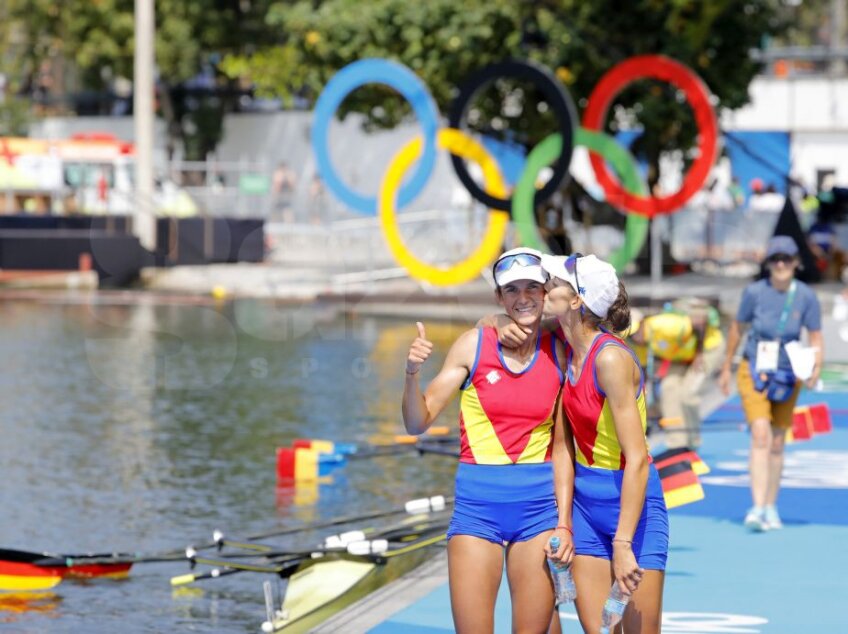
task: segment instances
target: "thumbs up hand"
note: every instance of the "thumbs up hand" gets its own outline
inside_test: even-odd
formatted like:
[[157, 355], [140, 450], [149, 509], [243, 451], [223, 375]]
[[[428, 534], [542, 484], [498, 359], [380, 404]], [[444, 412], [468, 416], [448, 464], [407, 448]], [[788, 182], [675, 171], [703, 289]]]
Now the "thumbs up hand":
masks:
[[417, 374], [423, 364], [429, 357], [433, 349], [433, 344], [426, 337], [424, 325], [420, 322], [416, 322], [418, 335], [413, 342], [410, 347], [406, 363], [406, 370], [407, 374]]

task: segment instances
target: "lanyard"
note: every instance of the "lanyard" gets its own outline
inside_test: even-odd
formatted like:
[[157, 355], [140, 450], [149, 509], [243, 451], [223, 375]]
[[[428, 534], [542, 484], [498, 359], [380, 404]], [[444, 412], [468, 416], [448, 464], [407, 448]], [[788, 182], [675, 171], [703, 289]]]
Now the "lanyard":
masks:
[[796, 281], [793, 279], [788, 290], [784, 306], [778, 324], [776, 338], [777, 340], [781, 340], [791, 311], [797, 286]]

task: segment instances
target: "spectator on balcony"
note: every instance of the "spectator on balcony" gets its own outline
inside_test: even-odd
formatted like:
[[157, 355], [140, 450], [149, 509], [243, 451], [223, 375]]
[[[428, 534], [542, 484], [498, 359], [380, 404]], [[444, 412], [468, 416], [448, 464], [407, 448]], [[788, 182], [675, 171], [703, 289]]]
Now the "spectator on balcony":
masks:
[[785, 197], [777, 191], [773, 184], [769, 184], [767, 187], [763, 188], [763, 180], [756, 178], [751, 181], [751, 188], [753, 193], [749, 201], [749, 210], [753, 212], [766, 213], [778, 213], [782, 210], [785, 203]]

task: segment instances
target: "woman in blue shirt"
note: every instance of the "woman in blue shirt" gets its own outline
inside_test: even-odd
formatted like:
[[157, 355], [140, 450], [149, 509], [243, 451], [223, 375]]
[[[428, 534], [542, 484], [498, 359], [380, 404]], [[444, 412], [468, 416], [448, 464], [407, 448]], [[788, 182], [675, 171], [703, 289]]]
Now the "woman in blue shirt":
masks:
[[751, 442], [749, 465], [753, 506], [746, 515], [744, 523], [747, 528], [757, 531], [782, 528], [776, 505], [783, 465], [786, 430], [791, 427], [793, 412], [802, 383], [795, 379], [785, 347], [786, 343], [800, 339], [802, 328], [807, 330], [810, 344], [816, 351], [816, 360], [812, 375], [806, 381], [808, 387], [813, 388], [819, 380], [822, 356], [821, 312], [819, 302], [813, 290], [793, 276], [799, 264], [798, 248], [793, 239], [787, 236], [774, 236], [768, 244], [766, 262], [769, 276], [746, 287], [737, 314], [728, 335], [726, 356], [719, 381], [725, 394], [729, 394], [732, 359], [741, 338], [742, 326], [751, 326], [737, 376], [737, 383], [744, 411], [751, 429]]

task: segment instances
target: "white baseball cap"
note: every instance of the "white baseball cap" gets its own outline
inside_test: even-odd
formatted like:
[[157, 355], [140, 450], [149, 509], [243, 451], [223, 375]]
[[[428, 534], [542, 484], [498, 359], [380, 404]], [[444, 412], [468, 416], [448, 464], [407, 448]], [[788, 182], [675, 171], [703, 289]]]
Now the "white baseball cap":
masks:
[[506, 252], [499, 257], [493, 266], [493, 274], [496, 284], [500, 287], [517, 280], [532, 280], [544, 284], [548, 278], [542, 267], [542, 255], [540, 251], [524, 247], [520, 247]]
[[578, 293], [589, 310], [602, 319], [606, 319], [609, 309], [619, 296], [619, 281], [614, 267], [610, 264], [599, 259], [594, 255], [583, 256], [579, 254], [568, 256], [560, 256], [542, 255], [542, 268], [552, 277], [561, 279], [569, 283]]

